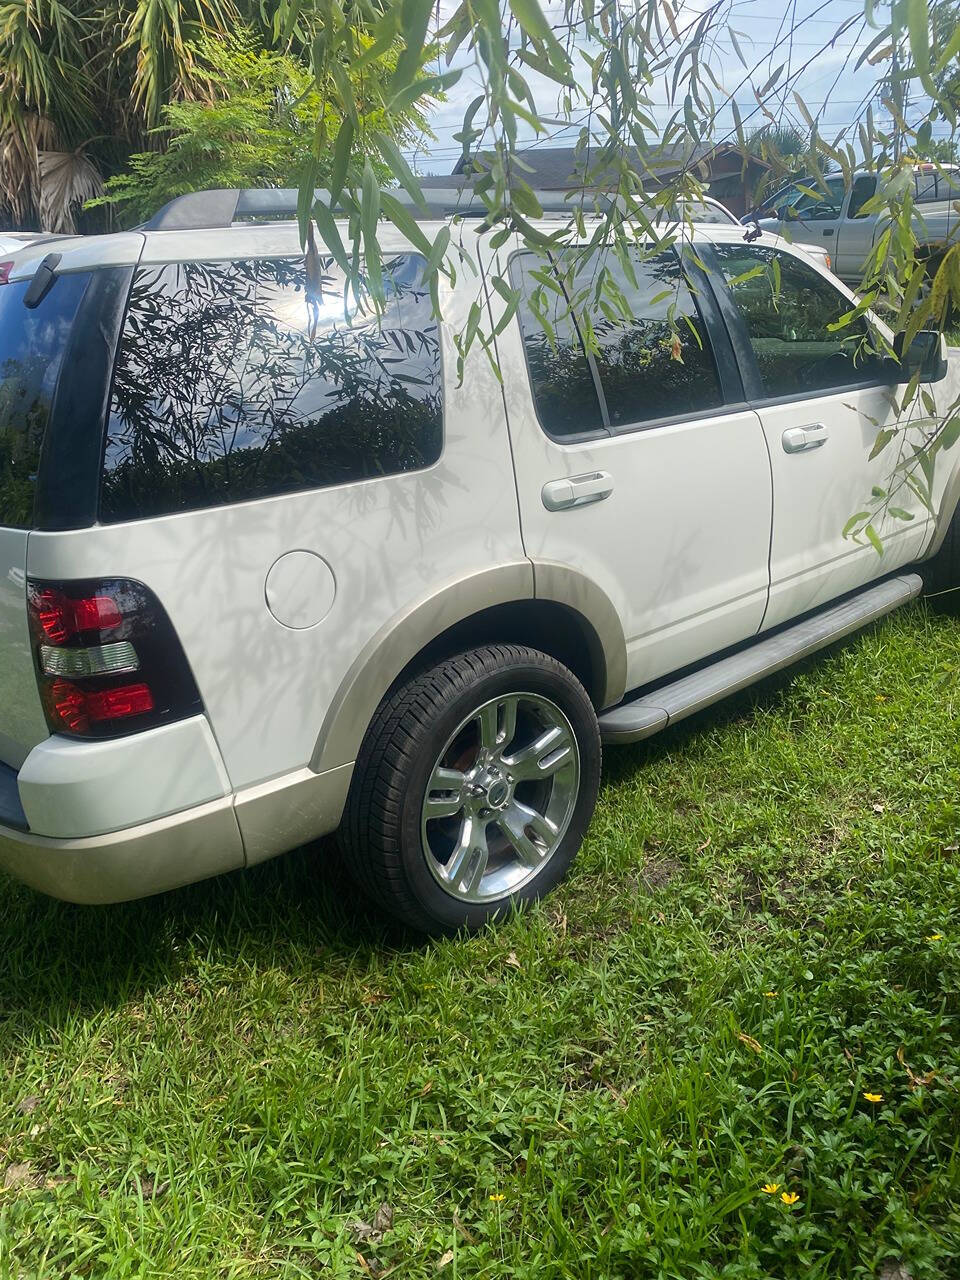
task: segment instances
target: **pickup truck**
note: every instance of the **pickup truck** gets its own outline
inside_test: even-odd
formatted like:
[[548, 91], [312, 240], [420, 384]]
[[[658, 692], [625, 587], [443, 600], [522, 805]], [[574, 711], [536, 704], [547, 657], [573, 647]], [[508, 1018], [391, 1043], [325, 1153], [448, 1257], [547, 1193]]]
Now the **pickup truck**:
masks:
[[[864, 208], [877, 192], [884, 179], [875, 172], [855, 172], [849, 189], [841, 173], [825, 177], [825, 192], [813, 177], [784, 186], [742, 219], [746, 223], [756, 223], [765, 231], [776, 233], [791, 241], [828, 250], [834, 272], [848, 282], [858, 282], [871, 249], [889, 221], [886, 211], [864, 212]], [[957, 233], [960, 216], [960, 168], [920, 162], [913, 167], [914, 225], [916, 234], [926, 253], [933, 258]]]

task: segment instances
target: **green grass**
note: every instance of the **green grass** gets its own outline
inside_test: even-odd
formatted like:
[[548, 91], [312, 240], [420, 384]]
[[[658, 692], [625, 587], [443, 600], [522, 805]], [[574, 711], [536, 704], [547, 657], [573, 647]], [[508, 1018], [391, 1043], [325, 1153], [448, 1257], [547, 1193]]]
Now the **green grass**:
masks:
[[[4, 880], [0, 925], [0, 1184], [0, 1277], [349, 1277], [392, 1271], [399, 1277], [776, 1277], [877, 1277], [901, 1262], [914, 1279], [960, 1276], [960, 690], [949, 672], [960, 665], [960, 625], [916, 607], [794, 672], [635, 749], [609, 752], [598, 814], [570, 881], [537, 909], [472, 938], [425, 945], [399, 935], [357, 904], [327, 845], [159, 899], [100, 911], [58, 904]], [[384, 1201], [393, 1208], [392, 1226], [372, 1241], [364, 1230]], [[769, 1180], [800, 1197], [791, 1207], [760, 1189]]]

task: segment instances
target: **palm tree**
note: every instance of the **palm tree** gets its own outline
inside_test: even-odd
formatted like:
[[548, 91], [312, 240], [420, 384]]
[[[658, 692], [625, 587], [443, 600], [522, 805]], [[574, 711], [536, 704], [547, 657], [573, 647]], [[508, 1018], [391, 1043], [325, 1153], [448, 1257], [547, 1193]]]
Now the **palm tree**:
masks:
[[777, 125], [767, 124], [754, 130], [747, 136], [746, 143], [747, 149], [753, 154], [763, 158], [768, 158], [774, 155], [785, 161], [792, 160], [796, 162], [795, 167], [803, 162], [810, 153], [810, 140], [792, 126], [781, 124]]
[[765, 177], [758, 183], [753, 195], [756, 202], [787, 180], [804, 176], [809, 172], [816, 172], [822, 167], [810, 140], [791, 125], [781, 124], [767, 124], [752, 131], [745, 140], [745, 152], [761, 160], [767, 169]]
[[104, 176], [121, 168], [131, 151], [162, 145], [162, 137], [154, 132], [167, 103], [211, 99], [215, 92], [194, 54], [200, 39], [224, 37], [241, 22], [251, 23], [270, 38], [270, 16], [257, 0], [0, 0], [0, 215], [15, 226], [70, 232], [82, 202], [101, 193]]

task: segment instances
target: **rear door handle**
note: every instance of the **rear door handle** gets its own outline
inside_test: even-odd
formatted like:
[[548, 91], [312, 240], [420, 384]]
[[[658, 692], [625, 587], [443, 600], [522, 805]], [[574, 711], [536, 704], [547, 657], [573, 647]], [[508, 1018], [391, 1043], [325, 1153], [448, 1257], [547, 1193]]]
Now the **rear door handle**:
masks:
[[543, 505], [547, 510], [556, 511], [582, 506], [605, 499], [613, 490], [613, 481], [609, 473], [598, 471], [583, 475], [550, 481], [543, 485], [541, 494]]
[[782, 447], [786, 453], [795, 453], [815, 449], [824, 445], [828, 438], [828, 430], [822, 423], [815, 423], [807, 426], [788, 429], [782, 433]]

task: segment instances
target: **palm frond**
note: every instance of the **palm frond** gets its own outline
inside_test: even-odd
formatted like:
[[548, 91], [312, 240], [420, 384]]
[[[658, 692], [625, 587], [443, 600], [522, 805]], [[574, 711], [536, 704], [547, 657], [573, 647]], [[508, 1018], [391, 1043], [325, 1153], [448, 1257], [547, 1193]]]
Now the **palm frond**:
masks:
[[203, 36], [226, 37], [240, 19], [233, 0], [136, 0], [126, 24], [121, 50], [135, 50], [136, 63], [131, 96], [149, 129], [159, 123], [162, 107], [169, 101], [212, 98], [210, 85], [195, 57], [196, 44]]
[[14, 225], [27, 226], [32, 222], [38, 210], [40, 195], [40, 179], [38, 158], [40, 150], [58, 145], [58, 133], [52, 121], [35, 113], [28, 112], [19, 116], [5, 118], [0, 126], [0, 204], [9, 208]]
[[44, 231], [73, 234], [76, 230], [74, 215], [76, 209], [103, 192], [102, 175], [95, 164], [81, 149], [73, 151], [58, 151], [42, 150], [38, 152], [39, 194], [39, 207], [41, 226]]

